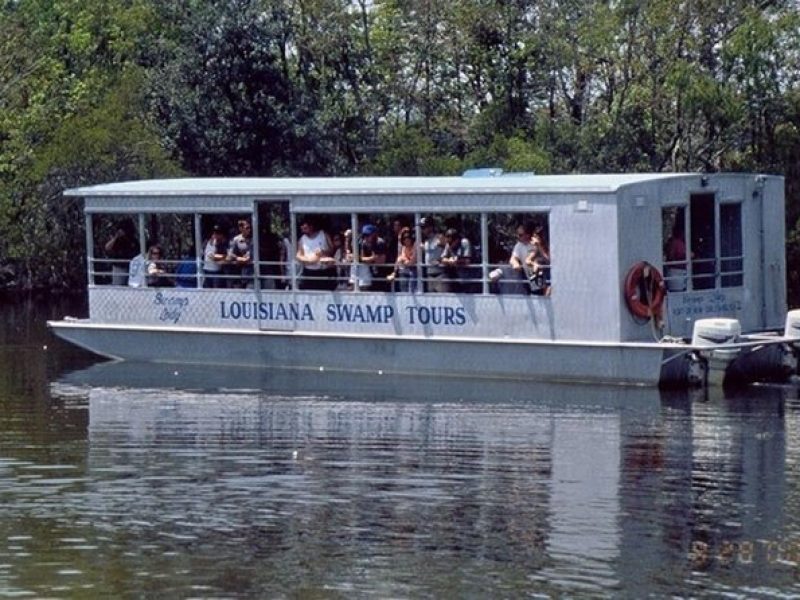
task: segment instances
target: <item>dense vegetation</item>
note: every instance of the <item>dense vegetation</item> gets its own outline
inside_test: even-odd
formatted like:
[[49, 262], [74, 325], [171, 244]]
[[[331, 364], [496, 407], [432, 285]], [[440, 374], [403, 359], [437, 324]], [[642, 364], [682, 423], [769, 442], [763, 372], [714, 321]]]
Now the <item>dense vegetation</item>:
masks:
[[65, 187], [106, 181], [181, 174], [208, 175], [450, 174], [478, 165], [550, 172], [747, 170], [786, 175], [791, 302], [800, 303], [800, 280], [795, 270], [800, 253], [800, 11], [795, 1], [645, 0], [0, 0], [0, 275], [27, 287], [83, 287], [83, 232], [79, 206], [59, 194]]

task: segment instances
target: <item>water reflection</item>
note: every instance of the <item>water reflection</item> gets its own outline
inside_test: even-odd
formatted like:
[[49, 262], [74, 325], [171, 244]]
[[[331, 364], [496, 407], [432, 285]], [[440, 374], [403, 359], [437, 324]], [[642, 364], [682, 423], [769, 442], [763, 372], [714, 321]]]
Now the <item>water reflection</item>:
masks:
[[662, 394], [651, 388], [536, 385], [474, 380], [396, 377], [100, 363], [46, 335], [42, 319], [57, 317], [60, 309], [22, 307], [7, 310], [0, 322], [0, 533], [0, 595], [65, 596], [218, 596], [515, 597], [524, 595], [635, 597], [647, 595], [761, 597], [797, 595], [800, 558], [799, 401], [796, 387], [765, 387], [736, 392]]
[[[619, 473], [622, 413], [634, 420], [658, 418], [660, 403], [655, 389], [618, 388], [599, 389], [418, 378], [369, 377], [297, 372], [238, 371], [235, 380], [240, 387], [269, 392], [224, 389], [230, 376], [203, 376], [208, 370], [164, 368], [123, 363], [102, 365], [63, 378], [53, 393], [75, 398], [84, 386], [90, 416], [88, 464], [94, 473], [127, 472], [129, 476], [105, 478], [95, 483], [92, 504], [132, 528], [146, 526], [188, 540], [208, 537], [242, 543], [279, 562], [286, 552], [326, 557], [325, 578], [342, 571], [341, 580], [325, 581], [324, 586], [399, 595], [423, 573], [438, 593], [464, 593], [488, 576], [499, 585], [518, 592], [540, 586], [570, 589], [575, 581], [589, 580], [597, 590], [617, 585], [614, 564], [619, 550]], [[141, 382], [143, 374], [158, 387], [128, 387], [128, 381]], [[183, 380], [204, 391], [186, 391]]]
[[729, 593], [769, 595], [796, 589], [797, 556], [788, 552], [797, 535], [797, 483], [789, 464], [799, 456], [787, 433], [796, 429], [792, 388], [753, 388], [744, 393], [668, 394], [649, 388], [596, 388], [467, 381], [245, 370], [223, 376], [207, 370], [108, 363], [63, 376], [52, 388], [52, 397], [88, 411], [86, 454], [72, 473], [49, 474], [58, 492], [37, 501], [40, 519], [83, 523], [79, 533], [62, 533], [76, 545], [103, 548], [141, 586], [162, 592], [217, 594], [273, 595], [287, 592], [385, 596], [520, 594], [616, 595]]

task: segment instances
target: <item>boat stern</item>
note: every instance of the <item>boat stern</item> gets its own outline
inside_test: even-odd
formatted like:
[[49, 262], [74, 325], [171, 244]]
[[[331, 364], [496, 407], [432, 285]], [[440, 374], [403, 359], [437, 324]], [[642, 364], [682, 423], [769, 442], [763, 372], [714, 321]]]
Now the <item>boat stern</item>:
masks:
[[707, 385], [720, 385], [743, 384], [759, 381], [784, 381], [797, 372], [800, 349], [800, 311], [789, 311], [784, 332], [770, 332], [743, 334], [738, 320], [727, 318], [702, 319], [695, 322], [691, 341], [692, 355], [700, 362], [705, 364]]

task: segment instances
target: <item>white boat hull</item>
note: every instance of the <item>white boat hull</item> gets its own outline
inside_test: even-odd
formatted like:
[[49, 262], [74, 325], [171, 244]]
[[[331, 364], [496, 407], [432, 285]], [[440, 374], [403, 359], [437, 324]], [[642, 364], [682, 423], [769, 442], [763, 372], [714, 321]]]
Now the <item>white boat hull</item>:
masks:
[[652, 346], [543, 342], [513, 340], [437, 339], [317, 334], [313, 335], [295, 332], [217, 330], [101, 325], [78, 321], [50, 322], [55, 333], [62, 338], [105, 357], [135, 361], [154, 361], [178, 364], [204, 364], [213, 367], [238, 366], [404, 374], [420, 374], [447, 376], [656, 385], [660, 382], [663, 359], [671, 350]]
[[[678, 342], [609, 341], [608, 323], [554, 310], [549, 299], [522, 296], [462, 295], [265, 293], [248, 290], [148, 289], [90, 288], [91, 317], [48, 323], [58, 336], [102, 356], [116, 359], [177, 364], [286, 368], [325, 371], [448, 376], [524, 380], [657, 385], [688, 385], [725, 380], [729, 371], [737, 381], [781, 378], [783, 356], [776, 348], [786, 348], [788, 337], [761, 335], [739, 343], [713, 347], [716, 354], [732, 349], [736, 359], [715, 370], [707, 354], [711, 349]], [[566, 339], [556, 339], [555, 328], [571, 333]]]

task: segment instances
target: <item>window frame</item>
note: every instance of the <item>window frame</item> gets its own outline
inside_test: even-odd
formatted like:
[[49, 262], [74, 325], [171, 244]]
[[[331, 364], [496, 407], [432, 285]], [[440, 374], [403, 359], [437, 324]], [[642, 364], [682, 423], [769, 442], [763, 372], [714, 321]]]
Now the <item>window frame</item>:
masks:
[[[292, 245], [284, 262], [278, 263], [285, 271], [285, 289], [276, 286], [269, 291], [294, 293], [300, 289], [295, 255], [299, 238], [299, 224], [302, 216], [321, 213], [293, 210], [289, 199], [255, 199], [251, 210], [245, 214], [240, 210], [190, 210], [177, 212], [153, 210], [131, 211], [93, 211], [86, 214], [88, 283], [93, 286], [105, 286], [104, 280], [107, 275], [98, 265], [114, 262], [102, 256], [102, 239], [98, 239], [103, 220], [128, 218], [135, 222], [140, 249], [144, 254], [152, 238], [161, 235], [152, 231], [152, 223], [173, 217], [186, 219], [192, 230], [182, 234], [171, 231], [164, 235], [182, 235], [195, 246], [197, 288], [204, 287], [203, 252], [206, 235], [212, 221], [234, 221], [238, 218], [249, 218], [253, 231], [254, 289], [264, 289], [259, 234], [260, 230], [259, 209], [263, 206], [277, 206], [287, 202], [287, 241]], [[412, 226], [417, 242], [417, 277], [421, 285], [425, 281], [420, 220], [424, 217], [433, 217], [443, 226], [436, 229], [443, 235], [445, 223], [459, 221], [459, 231], [469, 239], [481, 259], [472, 263], [476, 279], [468, 279], [472, 291], [446, 292], [455, 295], [460, 293], [489, 296], [500, 293], [490, 280], [490, 272], [497, 267], [506, 267], [514, 243], [516, 227], [527, 221], [533, 221], [543, 225], [546, 243], [550, 246], [551, 214], [550, 209], [528, 210], [484, 210], [467, 212], [452, 210], [388, 212], [379, 209], [372, 212], [347, 210], [327, 213], [329, 217], [339, 222], [348, 222], [354, 233], [354, 260], [358, 260], [357, 234], [359, 227], [376, 215], [389, 215], [413, 218]], [[177, 256], [161, 261], [173, 270], [179, 262]], [[502, 248], [505, 252], [503, 259], [492, 260], [491, 253]], [[499, 236], [498, 220], [508, 229], [507, 238]], [[176, 276], [170, 271], [169, 278], [174, 280]], [[359, 292], [356, 284], [351, 292]], [[232, 276], [220, 276], [228, 280]]]
[[[744, 201], [739, 198], [727, 198], [721, 199], [715, 195], [713, 216], [714, 250], [713, 256], [705, 259], [693, 258], [694, 254], [692, 228], [691, 202], [677, 203], [666, 203], [661, 206], [662, 264], [667, 287], [670, 292], [680, 292], [707, 291], [744, 287], [744, 252], [746, 241], [744, 234]], [[666, 231], [665, 214], [671, 210], [683, 211], [683, 219], [684, 239], [686, 247], [686, 258], [682, 261], [668, 261], [667, 256], [667, 245], [671, 234]], [[741, 249], [739, 254], [723, 255], [723, 237], [729, 237], [730, 233], [722, 222], [722, 215], [726, 207], [737, 206], [738, 244]], [[700, 261], [713, 261], [714, 267], [712, 274], [695, 273], [695, 265]], [[697, 287], [697, 278], [713, 279], [713, 285], [709, 287]], [[723, 263], [738, 261], [738, 269], [723, 268]], [[685, 277], [685, 289], [670, 289], [670, 285], [677, 285], [673, 282], [678, 281], [677, 288]], [[670, 277], [670, 269], [680, 270], [683, 266], [685, 273]], [[726, 278], [732, 278], [731, 282], [726, 282]]]

